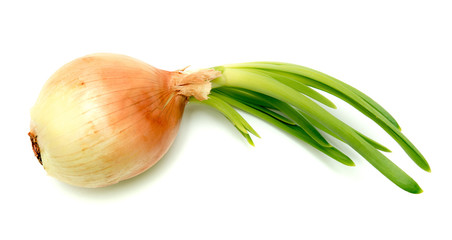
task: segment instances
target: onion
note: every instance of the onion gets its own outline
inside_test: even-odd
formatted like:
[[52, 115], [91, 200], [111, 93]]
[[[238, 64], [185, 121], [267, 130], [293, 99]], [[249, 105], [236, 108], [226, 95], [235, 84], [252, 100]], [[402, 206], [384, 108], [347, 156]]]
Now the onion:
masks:
[[218, 76], [218, 72], [212, 70], [198, 78], [200, 74], [185, 74], [179, 71], [171, 72], [158, 69], [130, 57], [110, 54], [96, 54], [77, 59], [62, 67], [48, 80], [31, 112], [31, 127], [30, 136], [34, 142], [35, 152], [48, 174], [70, 184], [85, 187], [98, 187], [110, 185], [137, 175], [155, 164], [166, 152], [175, 138], [188, 97], [194, 95], [204, 100], [210, 89], [210, 79]]
[[333, 103], [314, 89], [318, 89], [334, 95], [347, 102], [377, 123], [399, 144], [418, 166], [429, 172], [431, 167], [414, 145], [403, 135], [397, 122], [384, 108], [362, 92], [332, 77], [312, 69], [293, 64], [274, 62], [258, 62], [224, 65], [194, 72], [161, 70], [136, 59], [122, 55], [104, 53], [81, 57], [63, 66], [46, 82], [31, 112], [31, 129], [29, 133], [35, 155], [49, 175], [72, 185], [91, 188], [107, 186], [138, 175], [152, 166], [167, 152], [176, 136], [186, 103], [191, 102], [211, 106], [226, 116], [249, 142], [253, 144], [250, 134], [260, 136], [235, 109], [239, 109], [256, 116], [300, 139], [332, 158], [348, 166], [355, 166], [350, 158], [330, 144], [324, 134], [338, 139], [349, 145], [392, 182], [410, 193], [419, 193], [423, 191], [414, 180], [379, 151], [389, 151], [386, 147], [357, 131], [329, 113], [324, 107], [335, 108]]

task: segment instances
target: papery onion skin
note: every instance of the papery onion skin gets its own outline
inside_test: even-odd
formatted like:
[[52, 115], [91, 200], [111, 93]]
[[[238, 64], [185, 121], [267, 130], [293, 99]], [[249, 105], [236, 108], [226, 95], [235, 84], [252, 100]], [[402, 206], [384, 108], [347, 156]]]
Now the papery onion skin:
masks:
[[94, 54], [77, 59], [67, 64], [60, 69], [47, 81], [31, 111], [31, 127], [30, 136], [35, 136], [39, 148], [43, 166], [48, 174], [64, 182], [81, 187], [100, 187], [110, 185], [137, 175], [151, 167], [166, 153], [176, 136], [187, 100], [187, 96], [181, 95], [176, 85], [182, 73], [177, 71], [173, 72], [158, 69], [136, 59], [122, 55], [112, 54]]

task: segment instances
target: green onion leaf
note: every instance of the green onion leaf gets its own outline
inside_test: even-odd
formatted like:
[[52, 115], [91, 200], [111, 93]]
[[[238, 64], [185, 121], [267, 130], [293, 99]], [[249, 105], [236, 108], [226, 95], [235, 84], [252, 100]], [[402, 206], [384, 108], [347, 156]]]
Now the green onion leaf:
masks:
[[228, 65], [222, 66], [226, 69], [242, 69], [251, 72], [255, 69], [277, 73], [301, 82], [309, 86], [314, 87], [332, 94], [344, 100], [370, 118], [383, 128], [404, 150], [418, 166], [426, 171], [430, 171], [430, 166], [419, 151], [401, 132], [399, 126], [392, 116], [372, 99], [356, 89], [332, 77], [312, 69], [292, 64], [269, 62], [256, 62], [254, 63], [248, 63]]
[[[402, 170], [392, 162], [352, 128], [335, 117], [312, 100], [289, 86], [280, 82], [269, 76], [250, 71], [246, 68], [238, 67], [230, 67], [224, 66], [221, 77], [214, 80], [216, 85], [239, 88], [257, 92], [279, 100], [295, 107], [305, 116], [312, 119], [331, 132], [338, 137], [361, 155], [378, 170], [390, 180], [403, 189], [412, 193], [418, 193], [423, 192], [416, 182]], [[360, 103], [368, 109], [373, 109], [373, 113], [378, 116], [373, 118], [389, 126], [391, 130], [396, 129], [393, 125], [377, 111], [370, 107], [368, 103], [361, 99]], [[284, 66], [284, 68], [277, 66], [277, 71], [295, 71], [292, 67]], [[260, 63], [250, 68], [265, 68]], [[357, 94], [351, 93], [352, 97]], [[339, 87], [345, 88], [341, 84]]]

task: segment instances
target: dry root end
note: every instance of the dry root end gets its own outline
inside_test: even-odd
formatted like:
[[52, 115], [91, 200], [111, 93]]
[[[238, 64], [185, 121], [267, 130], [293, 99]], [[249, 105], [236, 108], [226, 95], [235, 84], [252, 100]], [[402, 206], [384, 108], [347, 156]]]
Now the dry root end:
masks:
[[28, 133], [28, 134], [30, 138], [32, 145], [32, 146], [35, 156], [38, 160], [41, 165], [42, 165], [42, 162], [40, 150], [39, 146], [37, 142], [37, 136], [35, 135], [31, 132]]
[[179, 94], [188, 97], [194, 96], [197, 100], [202, 101], [208, 99], [208, 95], [211, 89], [211, 85], [210, 81], [221, 76], [221, 72], [217, 71], [213, 69], [205, 69], [192, 73], [188, 74], [179, 71], [177, 76], [175, 89]]

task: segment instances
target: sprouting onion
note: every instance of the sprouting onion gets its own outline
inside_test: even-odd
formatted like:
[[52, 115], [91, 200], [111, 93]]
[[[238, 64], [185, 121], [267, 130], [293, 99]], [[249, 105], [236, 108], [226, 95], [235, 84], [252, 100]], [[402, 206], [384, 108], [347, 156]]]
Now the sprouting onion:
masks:
[[321, 90], [342, 99], [374, 121], [392, 137], [420, 168], [430, 172], [429, 164], [413, 144], [403, 135], [397, 122], [386, 110], [362, 92], [339, 80], [315, 70], [294, 64], [275, 62], [255, 62], [224, 65], [189, 73], [182, 71], [169, 72], [155, 68], [140, 61], [122, 55], [108, 54], [97, 54], [77, 59], [61, 68], [45, 85], [33, 109], [30, 136], [35, 154], [49, 174], [67, 183], [85, 187], [98, 187], [110, 185], [141, 173], [157, 162], [166, 153], [175, 137], [186, 102], [196, 102], [213, 107], [229, 119], [250, 144], [254, 145], [251, 135], [260, 136], [236, 110], [239, 109], [260, 118], [303, 141], [335, 160], [348, 166], [356, 165], [351, 159], [327, 141], [324, 135], [329, 135], [347, 144], [396, 185], [411, 193], [421, 193], [422, 190], [416, 182], [382, 153], [389, 151], [386, 147], [366, 136], [332, 115], [326, 108], [337, 108], [333, 103], [316, 90]]

